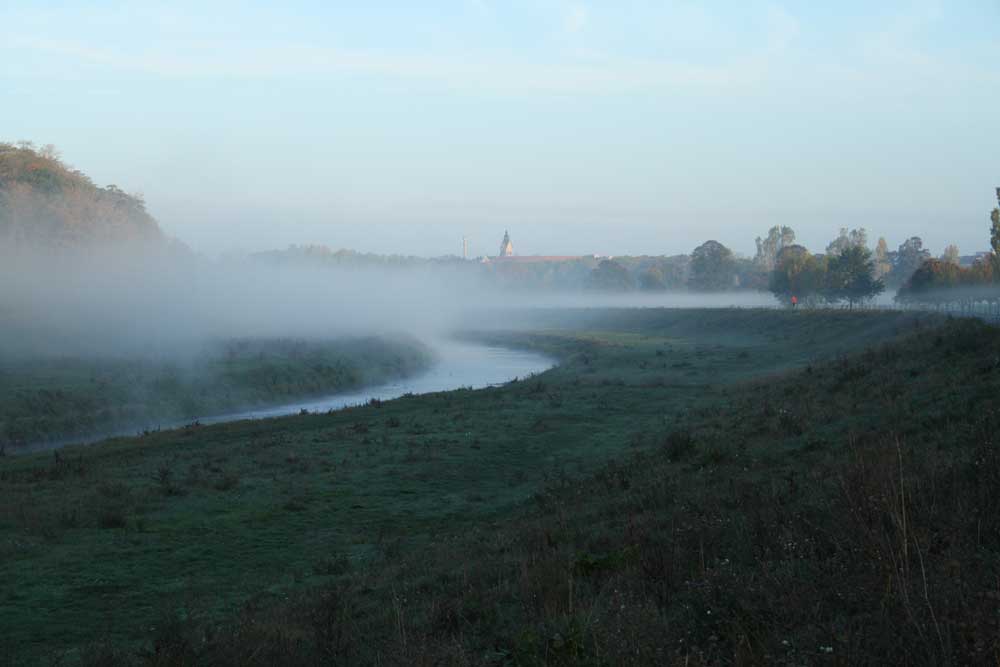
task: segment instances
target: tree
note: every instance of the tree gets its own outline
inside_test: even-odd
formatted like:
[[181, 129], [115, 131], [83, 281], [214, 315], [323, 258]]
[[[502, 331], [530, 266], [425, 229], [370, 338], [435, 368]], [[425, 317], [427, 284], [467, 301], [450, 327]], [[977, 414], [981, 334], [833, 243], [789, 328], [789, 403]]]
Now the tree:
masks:
[[166, 239], [156, 222], [146, 210], [143, 200], [112, 186], [99, 188], [86, 176], [62, 163], [55, 148], [49, 145], [36, 150], [30, 142], [20, 142], [16, 145], [0, 141], [0, 233], [4, 246], [71, 247], [86, 246], [111, 242], [136, 241], [158, 245], [166, 243]]
[[52, 144], [46, 144], [38, 150], [39, 155], [47, 159], [55, 161], [61, 161], [61, 152]]
[[593, 289], [616, 291], [626, 291], [633, 288], [633, 281], [627, 269], [620, 264], [612, 260], [603, 260], [591, 272], [588, 278], [588, 286]]
[[[994, 208], [991, 213], [991, 253], [986, 257], [978, 259], [969, 267], [960, 267], [958, 260], [958, 248], [953, 245], [947, 247], [940, 260], [930, 259], [921, 262], [906, 278], [895, 297], [899, 301], [914, 301], [938, 303], [949, 302], [970, 303], [983, 300], [994, 303], [1000, 300], [1000, 291], [996, 287], [1000, 274], [1000, 208]], [[919, 237], [913, 237], [901, 246], [896, 268], [900, 273], [906, 269], [905, 264], [914, 262], [918, 258], [929, 255], [923, 248]], [[996, 188], [998, 204], [1000, 204], [1000, 188]]]
[[838, 255], [845, 249], [849, 247], [855, 246], [867, 248], [867, 231], [863, 228], [854, 229], [849, 231], [847, 228], [841, 228], [839, 236], [828, 244], [826, 251], [826, 255]]
[[[994, 267], [994, 276], [1000, 276], [1000, 208], [994, 208], [991, 213], [991, 242], [992, 256]], [[1000, 187], [996, 187], [996, 194], [999, 205], [1000, 203]]]
[[727, 290], [734, 287], [736, 272], [736, 264], [733, 252], [717, 241], [710, 240], [697, 247], [692, 253], [691, 258], [690, 275], [688, 283], [690, 288], [703, 291], [722, 290]]
[[930, 252], [923, 248], [923, 243], [921, 237], [913, 236], [900, 245], [894, 259], [893, 267], [886, 281], [894, 285], [901, 285], [927, 260], [931, 257]]
[[900, 288], [896, 297], [897, 301], [947, 302], [955, 298], [946, 291], [961, 286], [963, 282], [963, 271], [956, 262], [950, 262], [943, 259], [928, 259], [918, 268]]
[[949, 244], [945, 248], [940, 260], [944, 262], [955, 265], [959, 265], [960, 259], [959, 250], [957, 246], [953, 244]]
[[892, 271], [892, 259], [888, 250], [886, 241], [884, 237], [880, 237], [876, 246], [875, 253], [875, 270], [874, 277], [883, 279]]
[[762, 271], [769, 272], [774, 269], [776, 258], [782, 249], [793, 244], [795, 240], [795, 232], [788, 226], [774, 226], [768, 232], [766, 239], [756, 238], [757, 251], [753, 263]]
[[831, 302], [846, 300], [852, 309], [854, 304], [872, 299], [886, 288], [883, 281], [874, 277], [875, 264], [870, 250], [860, 245], [852, 245], [844, 249], [840, 253], [829, 258], [823, 295]]
[[651, 266], [641, 273], [639, 277], [639, 285], [641, 289], [652, 291], [661, 291], [666, 289], [666, 281], [662, 270], [656, 266]]
[[770, 271], [766, 271], [751, 259], [737, 256], [735, 259], [735, 273], [734, 284], [743, 289], [766, 291], [769, 283]]
[[980, 258], [974, 262], [972, 266], [968, 269], [966, 280], [966, 284], [977, 285], [989, 285], [995, 282], [1000, 282], [1000, 274], [996, 269], [996, 263], [987, 258]]
[[656, 265], [662, 274], [667, 289], [682, 289], [686, 284], [690, 263], [690, 256], [686, 254], [659, 258]]
[[824, 283], [825, 271], [824, 261], [809, 253], [807, 249], [800, 245], [790, 245], [785, 247], [778, 253], [774, 270], [770, 273], [769, 289], [779, 301], [789, 306], [793, 295], [802, 303], [807, 303], [814, 300], [819, 293]]

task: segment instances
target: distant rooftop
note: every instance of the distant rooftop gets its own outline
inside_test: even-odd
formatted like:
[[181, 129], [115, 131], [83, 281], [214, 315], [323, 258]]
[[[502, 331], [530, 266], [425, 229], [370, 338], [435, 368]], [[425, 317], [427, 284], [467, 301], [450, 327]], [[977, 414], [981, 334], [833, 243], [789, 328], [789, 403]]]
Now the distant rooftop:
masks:
[[507, 263], [527, 263], [550, 262], [572, 261], [590, 257], [592, 256], [540, 256], [536, 255], [524, 256], [517, 256], [509, 255], [495, 258], [495, 261], [501, 261]]

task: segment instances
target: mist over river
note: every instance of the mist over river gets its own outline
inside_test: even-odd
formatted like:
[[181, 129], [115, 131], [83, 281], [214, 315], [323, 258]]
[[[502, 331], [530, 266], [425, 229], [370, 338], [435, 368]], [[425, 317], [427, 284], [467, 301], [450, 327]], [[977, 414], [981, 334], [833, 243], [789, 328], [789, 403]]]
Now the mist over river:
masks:
[[[311, 397], [267, 407], [199, 418], [199, 423], [207, 425], [249, 419], [262, 419], [297, 414], [304, 410], [311, 412], [325, 412], [363, 404], [372, 399], [389, 400], [408, 394], [423, 394], [465, 388], [484, 388], [545, 371], [555, 365], [555, 361], [537, 353], [472, 342], [444, 339], [427, 342], [435, 354], [435, 361], [429, 369], [414, 376], [354, 390], [317, 397]], [[8, 453], [27, 453], [55, 449], [74, 444], [90, 444], [112, 437], [133, 435], [146, 430], [177, 428], [183, 426], [184, 422], [139, 425], [126, 429], [83, 437], [36, 443], [20, 446]]]
[[348, 392], [341, 392], [327, 396], [296, 401], [277, 406], [211, 417], [200, 420], [204, 425], [244, 419], [277, 417], [297, 413], [304, 409], [310, 412], [324, 412], [365, 403], [372, 399], [389, 400], [408, 394], [423, 394], [465, 388], [482, 388], [503, 383], [547, 370], [555, 365], [555, 361], [537, 353], [464, 341], [448, 340], [429, 343], [436, 355], [436, 361], [429, 370], [415, 376]]

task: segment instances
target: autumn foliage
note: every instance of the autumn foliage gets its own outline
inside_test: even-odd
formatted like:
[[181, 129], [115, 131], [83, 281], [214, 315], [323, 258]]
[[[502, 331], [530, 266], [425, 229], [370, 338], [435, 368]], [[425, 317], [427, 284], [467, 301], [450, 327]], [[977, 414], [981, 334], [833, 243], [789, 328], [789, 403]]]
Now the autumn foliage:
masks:
[[18, 144], [0, 143], [0, 242], [6, 246], [24, 246], [76, 247], [99, 243], [130, 241], [157, 242], [164, 238], [156, 222], [147, 212], [142, 196], [127, 193], [113, 185], [98, 187], [87, 176], [63, 163], [54, 148], [48, 146], [38, 149], [26, 141]]

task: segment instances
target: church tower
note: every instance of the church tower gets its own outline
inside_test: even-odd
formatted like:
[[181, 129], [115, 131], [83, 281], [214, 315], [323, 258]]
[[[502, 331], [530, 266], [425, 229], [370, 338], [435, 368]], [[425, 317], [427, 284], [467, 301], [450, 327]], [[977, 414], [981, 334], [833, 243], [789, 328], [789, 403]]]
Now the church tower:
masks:
[[502, 241], [500, 250], [499, 257], [509, 257], [513, 255], [513, 249], [511, 241], [508, 233], [505, 229], [505, 233]]

